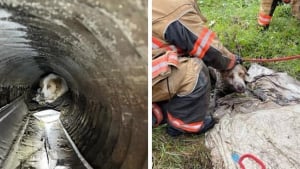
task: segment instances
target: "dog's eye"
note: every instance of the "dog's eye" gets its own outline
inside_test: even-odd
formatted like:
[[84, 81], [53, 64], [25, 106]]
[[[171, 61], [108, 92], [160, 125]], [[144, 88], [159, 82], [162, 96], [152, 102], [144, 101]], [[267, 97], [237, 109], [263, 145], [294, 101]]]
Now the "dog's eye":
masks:
[[52, 86], [48, 84], [47, 86], [47, 90], [48, 89]]
[[233, 74], [229, 75], [229, 78], [232, 79], [233, 79]]

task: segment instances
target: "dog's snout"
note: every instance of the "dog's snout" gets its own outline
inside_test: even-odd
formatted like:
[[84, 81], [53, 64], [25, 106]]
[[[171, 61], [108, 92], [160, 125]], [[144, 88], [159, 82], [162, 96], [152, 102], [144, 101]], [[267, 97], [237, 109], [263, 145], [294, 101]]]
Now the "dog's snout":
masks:
[[237, 85], [237, 92], [243, 93], [244, 91], [245, 93], [245, 86], [241, 84]]

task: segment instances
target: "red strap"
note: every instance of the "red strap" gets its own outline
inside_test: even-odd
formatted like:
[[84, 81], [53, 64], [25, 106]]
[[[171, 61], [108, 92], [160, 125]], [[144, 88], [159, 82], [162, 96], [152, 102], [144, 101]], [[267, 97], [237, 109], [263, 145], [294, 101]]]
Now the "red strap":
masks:
[[239, 166], [240, 164], [241, 169], [245, 169], [245, 167], [243, 163], [242, 163], [245, 158], [248, 158], [253, 160], [261, 166], [261, 169], [266, 169], [266, 167], [264, 163], [258, 158], [251, 154], [245, 154], [241, 156], [238, 162]]
[[246, 58], [242, 59], [245, 61], [252, 62], [262, 62], [260, 63], [269, 62], [273, 62], [286, 61], [296, 59], [300, 59], [300, 55], [295, 55], [293, 56], [282, 56], [280, 57], [267, 59], [263, 58]]

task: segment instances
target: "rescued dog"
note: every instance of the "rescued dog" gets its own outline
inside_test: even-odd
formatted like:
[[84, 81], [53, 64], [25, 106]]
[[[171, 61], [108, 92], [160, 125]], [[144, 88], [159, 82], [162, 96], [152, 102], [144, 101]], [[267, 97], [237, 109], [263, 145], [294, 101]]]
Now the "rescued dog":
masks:
[[237, 64], [230, 70], [222, 71], [218, 72], [217, 70], [210, 67], [209, 68], [209, 72], [211, 80], [212, 86], [216, 87], [215, 88], [215, 91], [214, 96], [215, 94], [215, 99], [219, 98], [231, 93], [235, 92], [240, 93], [244, 93], [246, 90], [246, 85], [245, 81], [247, 77], [247, 72], [246, 68], [239, 64]]
[[41, 88], [38, 88], [36, 96], [32, 99], [38, 102], [39, 104], [52, 103], [58, 98], [68, 91], [68, 87], [66, 81], [61, 77], [52, 73], [51, 73], [40, 80], [39, 87]]

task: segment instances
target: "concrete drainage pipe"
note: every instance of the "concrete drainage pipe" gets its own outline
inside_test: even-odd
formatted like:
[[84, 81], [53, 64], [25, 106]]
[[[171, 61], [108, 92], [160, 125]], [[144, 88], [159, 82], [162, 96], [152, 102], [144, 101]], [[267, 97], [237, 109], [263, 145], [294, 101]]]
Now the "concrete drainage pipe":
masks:
[[[37, 168], [32, 156], [39, 159], [42, 155], [41, 149], [45, 149], [47, 168], [62, 166], [68, 168], [115, 168], [134, 169], [147, 168], [147, 9], [147, 0], [126, 0], [122, 1], [110, 0], [79, 0], [75, 1], [71, 0], [50, 1], [44, 0], [1, 0], [0, 5], [0, 126], [0, 169], [6, 166], [23, 167], [21, 166]], [[32, 118], [32, 111], [28, 110], [28, 102], [41, 76], [50, 73], [55, 73], [61, 76], [66, 80], [70, 90], [68, 105], [62, 111], [60, 122], [46, 129]], [[70, 148], [68, 138], [59, 130], [65, 130], [69, 137], [82, 156], [77, 157], [84, 160], [90, 165], [84, 165], [80, 167], [79, 162], [67, 163], [71, 156], [65, 155], [65, 159], [62, 154], [72, 150], [59, 150]], [[25, 158], [16, 163], [16, 156], [21, 156]], [[25, 153], [34, 149], [32, 153]], [[39, 151], [40, 155], [33, 155]], [[53, 130], [52, 134], [48, 131]], [[54, 165], [51, 161], [55, 161]]]

